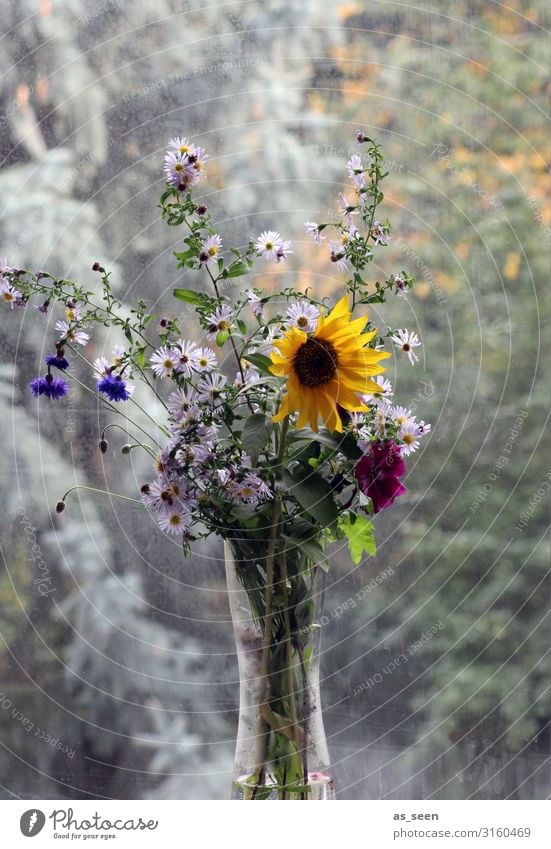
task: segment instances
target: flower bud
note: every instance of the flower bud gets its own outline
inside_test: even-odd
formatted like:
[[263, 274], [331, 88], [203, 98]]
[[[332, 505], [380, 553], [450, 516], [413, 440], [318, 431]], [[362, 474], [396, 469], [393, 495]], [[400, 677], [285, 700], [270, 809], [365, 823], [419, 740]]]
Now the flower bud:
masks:
[[66, 504], [63, 500], [60, 500], [56, 505], [56, 513], [60, 514], [61, 513], [65, 510]]
[[107, 440], [106, 440], [102, 438], [99, 442], [99, 448], [102, 453], [106, 453], [107, 452], [108, 444]]

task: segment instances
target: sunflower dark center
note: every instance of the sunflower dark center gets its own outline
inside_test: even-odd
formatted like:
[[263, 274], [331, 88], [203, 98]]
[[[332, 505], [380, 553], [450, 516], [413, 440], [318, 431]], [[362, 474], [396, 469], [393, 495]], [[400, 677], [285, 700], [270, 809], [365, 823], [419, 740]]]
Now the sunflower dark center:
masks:
[[309, 387], [317, 387], [330, 381], [336, 373], [338, 364], [336, 351], [332, 344], [326, 340], [308, 339], [297, 351], [293, 360], [293, 366], [301, 385]]

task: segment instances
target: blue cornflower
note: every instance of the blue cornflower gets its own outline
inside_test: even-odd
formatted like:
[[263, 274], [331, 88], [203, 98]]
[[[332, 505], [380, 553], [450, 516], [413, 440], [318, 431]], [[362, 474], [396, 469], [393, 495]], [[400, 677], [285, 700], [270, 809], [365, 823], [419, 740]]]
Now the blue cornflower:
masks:
[[107, 374], [98, 381], [97, 387], [99, 391], [107, 395], [111, 401], [126, 401], [131, 395], [122, 377], [111, 374]]
[[43, 377], [35, 378], [30, 384], [31, 391], [36, 398], [42, 395], [55, 400], [67, 395], [69, 388], [68, 383], [60, 378], [53, 377], [50, 373]]
[[69, 368], [69, 363], [63, 356], [59, 356], [59, 354], [52, 354], [46, 356], [45, 360], [47, 365], [55, 367], [62, 370], [65, 370]]

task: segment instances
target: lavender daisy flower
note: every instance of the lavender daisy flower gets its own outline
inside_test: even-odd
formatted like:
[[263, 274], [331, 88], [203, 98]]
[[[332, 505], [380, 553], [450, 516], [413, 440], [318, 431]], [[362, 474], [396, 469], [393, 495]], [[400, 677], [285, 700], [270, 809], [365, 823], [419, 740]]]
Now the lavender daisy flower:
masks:
[[34, 305], [36, 309], [43, 314], [47, 314], [49, 305], [49, 304], [48, 300], [42, 304], [38, 305]]
[[97, 384], [98, 391], [107, 395], [110, 400], [115, 402], [128, 400], [131, 396], [131, 391], [120, 375], [107, 374], [99, 380]]
[[312, 333], [316, 330], [320, 313], [318, 309], [313, 305], [301, 300], [296, 304], [289, 306], [286, 313], [289, 325], [296, 327], [301, 330], [308, 333]]
[[47, 355], [45, 359], [47, 365], [56, 367], [61, 370], [65, 370], [69, 368], [69, 362], [63, 356], [57, 355]]
[[203, 244], [199, 256], [200, 264], [206, 264], [217, 257], [222, 246], [222, 239], [218, 234], [214, 234], [207, 239]]
[[279, 233], [275, 231], [263, 231], [260, 236], [255, 240], [255, 247], [257, 256], [261, 256], [267, 261], [278, 261], [278, 252], [290, 243], [285, 243]]
[[56, 400], [68, 394], [69, 387], [67, 382], [48, 373], [46, 376], [34, 379], [30, 384], [32, 394], [36, 397], [43, 395], [52, 400]]
[[406, 329], [400, 329], [390, 336], [391, 341], [406, 353], [411, 364], [414, 365], [419, 359], [413, 350], [413, 348], [421, 346], [421, 342], [418, 336], [415, 332], [411, 332]]
[[208, 328], [207, 339], [212, 342], [216, 340], [217, 334], [220, 332], [229, 332], [233, 315], [233, 311], [228, 305], [222, 305], [216, 309], [214, 313], [212, 313], [205, 318], [208, 323]]
[[305, 221], [304, 224], [304, 229], [307, 234], [312, 236], [317, 245], [321, 244], [321, 241], [325, 239], [325, 236], [322, 236], [321, 233], [320, 225], [313, 221]]

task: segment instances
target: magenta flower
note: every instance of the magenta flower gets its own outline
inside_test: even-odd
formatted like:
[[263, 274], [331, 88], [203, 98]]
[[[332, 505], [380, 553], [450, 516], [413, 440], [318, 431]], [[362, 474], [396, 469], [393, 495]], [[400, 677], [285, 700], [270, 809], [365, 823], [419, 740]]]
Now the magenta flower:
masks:
[[382, 441], [378, 440], [371, 445], [369, 452], [360, 459], [355, 468], [355, 476], [363, 493], [372, 500], [373, 512], [376, 513], [392, 505], [395, 499], [406, 492], [406, 488], [399, 479], [405, 474], [406, 470], [399, 446], [394, 444], [393, 440]]

